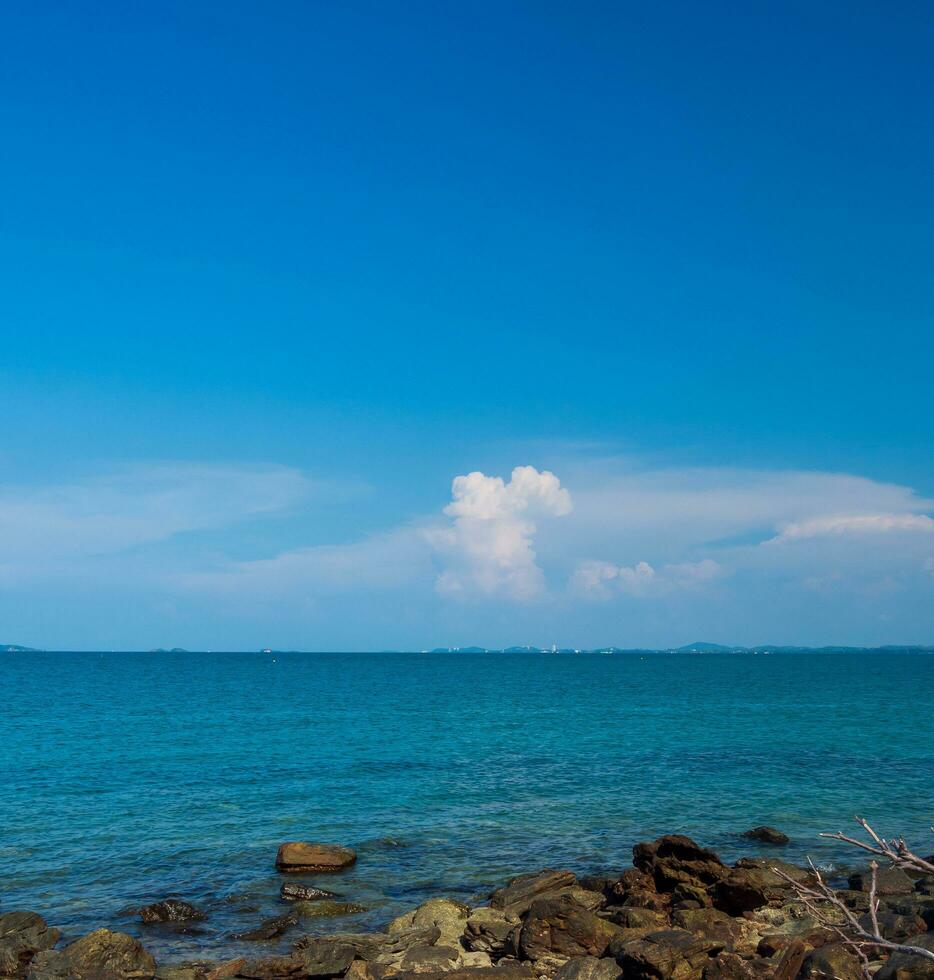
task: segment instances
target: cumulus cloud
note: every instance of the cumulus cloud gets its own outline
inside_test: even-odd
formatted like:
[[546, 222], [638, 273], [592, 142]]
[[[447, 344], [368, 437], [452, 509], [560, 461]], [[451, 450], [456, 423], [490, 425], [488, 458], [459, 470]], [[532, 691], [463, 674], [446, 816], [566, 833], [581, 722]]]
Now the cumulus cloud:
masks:
[[513, 470], [509, 482], [477, 472], [455, 477], [452, 486], [452, 501], [443, 510], [453, 521], [450, 526], [425, 529], [424, 535], [444, 567], [437, 577], [436, 588], [440, 594], [453, 597], [498, 596], [521, 600], [531, 599], [545, 591], [544, 575], [537, 563], [533, 544], [539, 518], [566, 516], [573, 508], [570, 494], [553, 473], [521, 465]]
[[665, 595], [677, 590], [688, 590], [695, 589], [725, 573], [723, 567], [711, 558], [697, 562], [666, 564], [658, 571], [647, 562], [641, 561], [633, 566], [616, 565], [606, 561], [586, 560], [579, 563], [572, 574], [569, 584], [570, 592], [588, 598], [608, 600], [619, 594], [640, 597]]
[[826, 536], [856, 534], [875, 534], [895, 531], [928, 532], [934, 531], [934, 520], [923, 514], [901, 513], [873, 513], [844, 515], [834, 514], [822, 516], [799, 522], [791, 522], [783, 526], [780, 533], [765, 543], [772, 544]]

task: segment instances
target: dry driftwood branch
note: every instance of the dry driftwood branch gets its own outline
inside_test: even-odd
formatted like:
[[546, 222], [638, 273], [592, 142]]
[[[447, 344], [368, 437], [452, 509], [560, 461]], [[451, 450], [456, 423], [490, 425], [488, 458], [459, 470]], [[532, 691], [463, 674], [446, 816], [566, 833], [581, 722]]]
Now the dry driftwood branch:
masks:
[[809, 861], [815, 882], [812, 886], [796, 881], [778, 868], [771, 869], [792, 887], [797, 897], [820, 924], [836, 933], [844, 943], [859, 956], [865, 977], [871, 976], [866, 948], [877, 948], [892, 952], [902, 952], [934, 960], [934, 952], [908, 944], [891, 941], [882, 936], [878, 918], [879, 900], [876, 893], [878, 864], [874, 861], [870, 864], [872, 876], [869, 897], [869, 913], [872, 928], [866, 929], [851, 909], [846, 906], [823, 879], [818, 869]]
[[[820, 924], [836, 933], [844, 944], [858, 954], [865, 977], [871, 977], [866, 949], [873, 948], [916, 955], [934, 961], [934, 952], [923, 948], [889, 940], [882, 936], [878, 918], [879, 902], [877, 891], [878, 863], [874, 860], [870, 863], [871, 877], [868, 900], [870, 925], [868, 929], [825, 882], [820, 872], [809, 858], [809, 863], [814, 879], [814, 884], [806, 884], [795, 880], [778, 868], [771, 869], [790, 885], [796, 896]], [[888, 841], [878, 836], [865, 819], [857, 817], [858, 821], [875, 843], [869, 844], [839, 833], [819, 835], [848, 843], [887, 859], [892, 866], [923, 874], [934, 874], [934, 864], [915, 855], [901, 838]]]
[[872, 838], [872, 844], [847, 836], [840, 832], [832, 833], [823, 833], [818, 836], [840, 841], [858, 847], [890, 862], [892, 866], [924, 875], [934, 875], [934, 863], [920, 857], [912, 852], [902, 837], [889, 840], [880, 837], [863, 817], [856, 816], [855, 819]]

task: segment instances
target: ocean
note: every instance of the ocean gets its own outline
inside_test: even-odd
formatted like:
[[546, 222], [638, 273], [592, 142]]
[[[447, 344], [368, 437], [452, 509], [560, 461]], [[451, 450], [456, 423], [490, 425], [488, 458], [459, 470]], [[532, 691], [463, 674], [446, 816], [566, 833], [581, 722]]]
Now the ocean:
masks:
[[[364, 931], [431, 897], [445, 895], [476, 904], [511, 875], [550, 866], [583, 872], [627, 867], [634, 842], [671, 832], [686, 833], [730, 859], [767, 849], [738, 836], [751, 825], [773, 824], [791, 836], [792, 844], [768, 852], [796, 862], [808, 856], [841, 872], [858, 862], [858, 854], [817, 836], [821, 831], [854, 830], [853, 813], [864, 815], [885, 835], [906, 835], [920, 853], [934, 853], [934, 656], [901, 654], [645, 655], [448, 654], [0, 653], [0, 910], [37, 910], [71, 939], [102, 925], [140, 935], [157, 958], [174, 959], [234, 950], [230, 936], [284, 910], [273, 860], [281, 841], [314, 840], [352, 845], [360, 855], [354, 868], [338, 875], [304, 877], [368, 908], [362, 915], [307, 922], [309, 931]], [[139, 924], [134, 908], [170, 895], [188, 899], [208, 913], [196, 931], [178, 933]]]

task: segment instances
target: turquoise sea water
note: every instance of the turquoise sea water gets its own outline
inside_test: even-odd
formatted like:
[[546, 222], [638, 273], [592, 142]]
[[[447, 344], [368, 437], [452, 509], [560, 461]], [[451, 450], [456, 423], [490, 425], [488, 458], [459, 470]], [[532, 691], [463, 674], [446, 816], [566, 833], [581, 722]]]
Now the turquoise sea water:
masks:
[[[0, 654], [0, 907], [37, 909], [72, 937], [102, 924], [140, 934], [156, 954], [170, 959], [230, 948], [229, 935], [284, 910], [273, 860], [281, 840], [307, 839], [347, 843], [360, 853], [353, 870], [317, 881], [370, 908], [362, 917], [314, 922], [318, 930], [372, 928], [430, 896], [444, 894], [475, 902], [512, 874], [552, 865], [584, 871], [629, 866], [633, 842], [668, 832], [685, 832], [730, 859], [757, 851], [737, 833], [759, 822], [777, 825], [794, 839], [782, 857], [852, 864], [855, 856], [816, 836], [822, 830], [847, 829], [855, 811], [872, 819], [883, 833], [908, 835], [923, 853], [934, 852], [934, 657], [921, 655], [737, 655], [187, 654]], [[185, 897], [209, 912], [198, 933], [180, 935], [138, 926], [128, 908], [169, 895]]]

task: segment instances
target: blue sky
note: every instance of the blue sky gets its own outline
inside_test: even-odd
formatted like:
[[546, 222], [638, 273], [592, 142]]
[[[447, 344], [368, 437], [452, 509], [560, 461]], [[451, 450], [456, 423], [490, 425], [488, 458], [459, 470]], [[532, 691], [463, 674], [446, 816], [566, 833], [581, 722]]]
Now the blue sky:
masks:
[[12, 4], [4, 8], [0, 244], [0, 410], [0, 641], [59, 647], [415, 647], [463, 643], [669, 644], [704, 638], [729, 642], [934, 642], [934, 445], [931, 403], [932, 299], [934, 13], [928, 4], [302, 3]]

